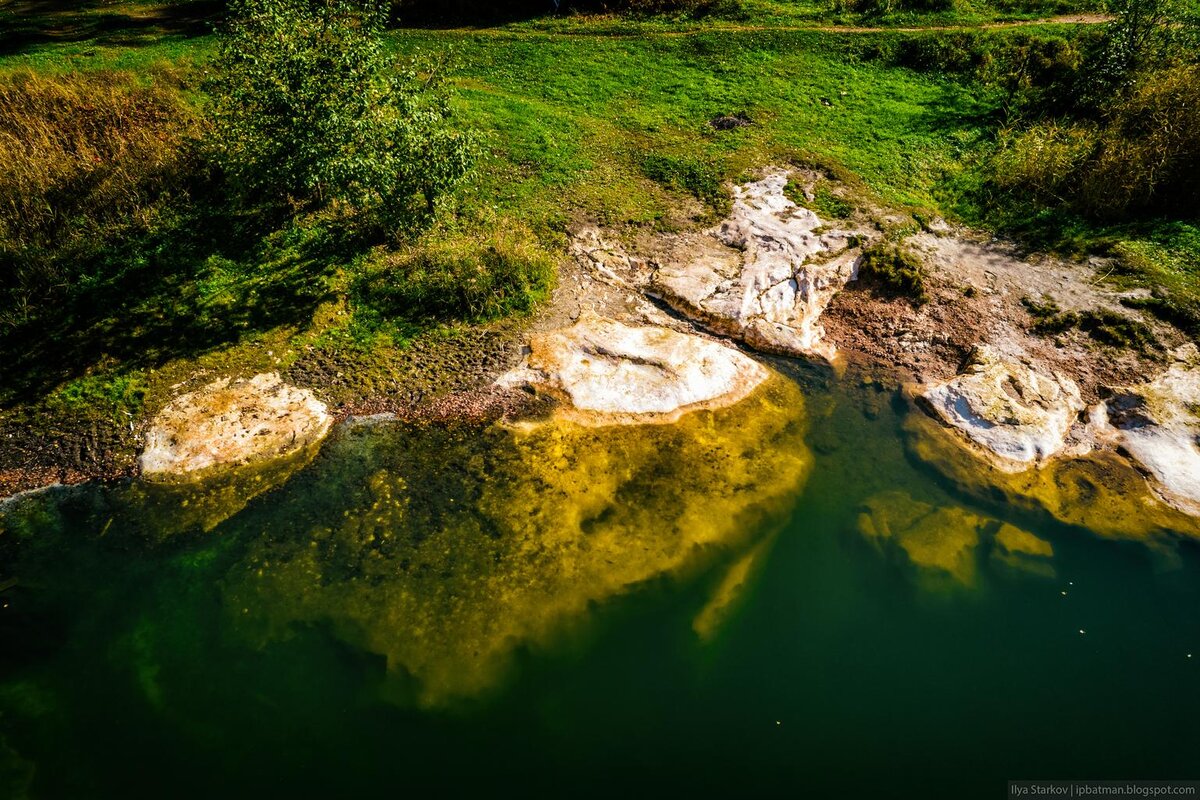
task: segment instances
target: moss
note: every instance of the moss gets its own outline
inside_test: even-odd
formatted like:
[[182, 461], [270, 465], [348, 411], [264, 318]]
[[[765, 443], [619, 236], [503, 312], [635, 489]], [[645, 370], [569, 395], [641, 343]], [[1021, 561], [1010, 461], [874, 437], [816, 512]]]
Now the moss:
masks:
[[859, 265], [859, 275], [860, 279], [871, 283], [893, 294], [906, 297], [918, 305], [928, 302], [929, 298], [927, 290], [925, 269], [919, 258], [908, 250], [898, 246], [886, 243], [873, 246], [864, 252]]
[[1026, 296], [1021, 302], [1034, 318], [1033, 332], [1044, 335], [1059, 335], [1077, 329], [1098, 342], [1117, 348], [1127, 348], [1145, 352], [1157, 347], [1157, 341], [1149, 327], [1141, 322], [1104, 308], [1076, 312], [1072, 311], [1064, 312], [1050, 297], [1038, 302]]

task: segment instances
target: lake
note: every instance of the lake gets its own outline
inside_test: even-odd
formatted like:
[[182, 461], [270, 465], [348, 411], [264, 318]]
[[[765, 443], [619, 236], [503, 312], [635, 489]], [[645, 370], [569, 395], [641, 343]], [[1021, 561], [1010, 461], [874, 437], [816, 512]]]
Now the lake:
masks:
[[727, 410], [693, 413], [676, 425], [589, 429], [564, 422], [508, 428], [364, 421], [341, 426], [313, 460], [228, 485], [191, 490], [130, 484], [54, 490], [8, 504], [0, 521], [0, 578], [9, 579], [0, 613], [0, 795], [43, 797], [420, 796], [469, 793], [498, 796], [745, 796], [1001, 797], [1010, 778], [1195, 778], [1200, 710], [1200, 550], [1192, 540], [1146, 542], [1104, 538], [1037, 512], [962, 492], [911, 454], [903, 419], [913, 412], [890, 388], [794, 367], [753, 398]]

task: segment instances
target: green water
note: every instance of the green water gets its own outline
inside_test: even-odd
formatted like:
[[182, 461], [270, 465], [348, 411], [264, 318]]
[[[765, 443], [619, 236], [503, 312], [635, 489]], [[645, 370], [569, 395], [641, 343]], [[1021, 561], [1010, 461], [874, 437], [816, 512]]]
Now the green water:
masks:
[[[908, 455], [901, 427], [905, 411], [889, 393], [808, 373], [799, 376], [807, 403], [786, 386], [761, 403], [650, 431], [552, 427], [534, 432], [383, 423], [342, 428], [310, 464], [231, 501], [125, 486], [63, 490], [9, 506], [0, 531], [1, 578], [16, 577], [0, 608], [0, 796], [67, 797], [436, 796], [740, 796], [1001, 797], [1009, 778], [1193, 778], [1200, 772], [1200, 551], [1187, 541], [1162, 545], [1105, 540], [1044, 516], [969, 499]], [[919, 566], [893, 541], [873, 542], [859, 530], [865, 502], [897, 490], [914, 502], [979, 514], [979, 545], [958, 550], [953, 571]], [[1002, 520], [1034, 534], [1054, 548], [1052, 555], [1002, 560], [996, 532]]]

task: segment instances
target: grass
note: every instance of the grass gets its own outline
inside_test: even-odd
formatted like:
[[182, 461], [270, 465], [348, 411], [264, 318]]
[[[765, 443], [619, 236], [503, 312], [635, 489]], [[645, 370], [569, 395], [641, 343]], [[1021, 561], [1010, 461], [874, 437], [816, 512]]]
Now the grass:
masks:
[[1150, 329], [1143, 323], [1107, 309], [1092, 309], [1079, 312], [1061, 310], [1054, 301], [1048, 298], [1039, 301], [1023, 297], [1023, 303], [1034, 319], [1033, 331], [1043, 335], [1059, 335], [1076, 329], [1099, 343], [1122, 349], [1135, 349], [1141, 352], [1147, 352], [1156, 348], [1159, 344]]
[[[1192, 223], [1143, 223], [1107, 227], [988, 203], [979, 167], [994, 144], [996, 93], [966, 76], [900, 67], [871, 53], [893, 52], [909, 33], [844, 34], [817, 29], [829, 25], [977, 24], [1093, 7], [1089, 3], [965, 4], [948, 13], [872, 16], [832, 13], [826, 5], [808, 0], [743, 0], [749, 18], [664, 19], [573, 16], [522, 20], [487, 29], [398, 29], [389, 35], [397, 55], [438, 54], [448, 58], [458, 121], [481, 132], [487, 155], [436, 238], [390, 254], [361, 253], [334, 233], [334, 221], [308, 218], [263, 229], [260, 219], [229, 219], [204, 206], [165, 219], [105, 252], [58, 308], [0, 336], [5, 369], [0, 409], [94, 407], [104, 416], [145, 413], [165, 401], [172, 386], [203, 368], [218, 373], [289, 368], [301, 359], [332, 358], [332, 371], [384, 385], [413, 341], [457, 338], [475, 322], [526, 312], [550, 287], [549, 265], [563, 254], [567, 226], [582, 219], [619, 227], [675, 227], [714, 217], [727, 201], [722, 185], [768, 163], [810, 164], [855, 177], [855, 196], [922, 216], [941, 214], [1028, 237], [1067, 252], [1105, 248], [1120, 258], [1111, 280], [1166, 288], [1145, 302], [1164, 315], [1187, 315], [1195, 308], [1200, 236]], [[175, 12], [141, 23], [149, 4], [92, 4], [0, 26], [0, 71], [29, 70], [42, 77], [113, 69], [144, 75], [157, 64], [201, 73], [214, 44], [204, 25], [177, 22], [198, 13], [203, 4], [175, 3]], [[523, 290], [515, 296], [485, 283], [466, 286], [453, 309], [424, 305], [422, 287], [457, 283], [483, 260], [509, 273]], [[879, 254], [877, 279], [919, 302], [924, 289], [902, 254]], [[811, 206], [825, 218], [852, 214], [853, 204], [818, 184]], [[744, 113], [754, 124], [718, 131], [711, 120]], [[1066, 34], [1069, 28], [1020, 27], [1020, 35]], [[979, 34], [989, 44], [1017, 33], [998, 29]], [[194, 105], [201, 98], [184, 85], [183, 96]]]

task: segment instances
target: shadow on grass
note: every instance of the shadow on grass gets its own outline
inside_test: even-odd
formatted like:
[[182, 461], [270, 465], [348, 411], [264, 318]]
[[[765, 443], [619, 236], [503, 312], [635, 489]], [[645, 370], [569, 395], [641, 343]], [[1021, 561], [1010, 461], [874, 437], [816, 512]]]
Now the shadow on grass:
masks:
[[133, 2], [121, 4], [104, 3], [97, 0], [74, 2], [66, 0], [0, 0], [0, 56], [16, 55], [45, 44], [91, 42], [101, 45], [132, 47], [153, 44], [167, 36], [195, 37], [210, 33], [214, 22], [219, 19], [225, 8], [224, 0], [179, 0], [159, 3]]
[[158, 367], [176, 358], [193, 358], [236, 343], [246, 337], [284, 325], [300, 325], [309, 321], [318, 305], [333, 295], [329, 279], [336, 265], [344, 262], [352, 245], [318, 228], [283, 227], [264, 239], [252, 233], [264, 230], [262, 218], [231, 223], [228, 217], [194, 214], [151, 236], [119, 244], [101, 252], [59, 302], [39, 305], [37, 314], [0, 332], [0, 408], [35, 401], [62, 383], [82, 375], [90, 366], [111, 359], [130, 369]]

